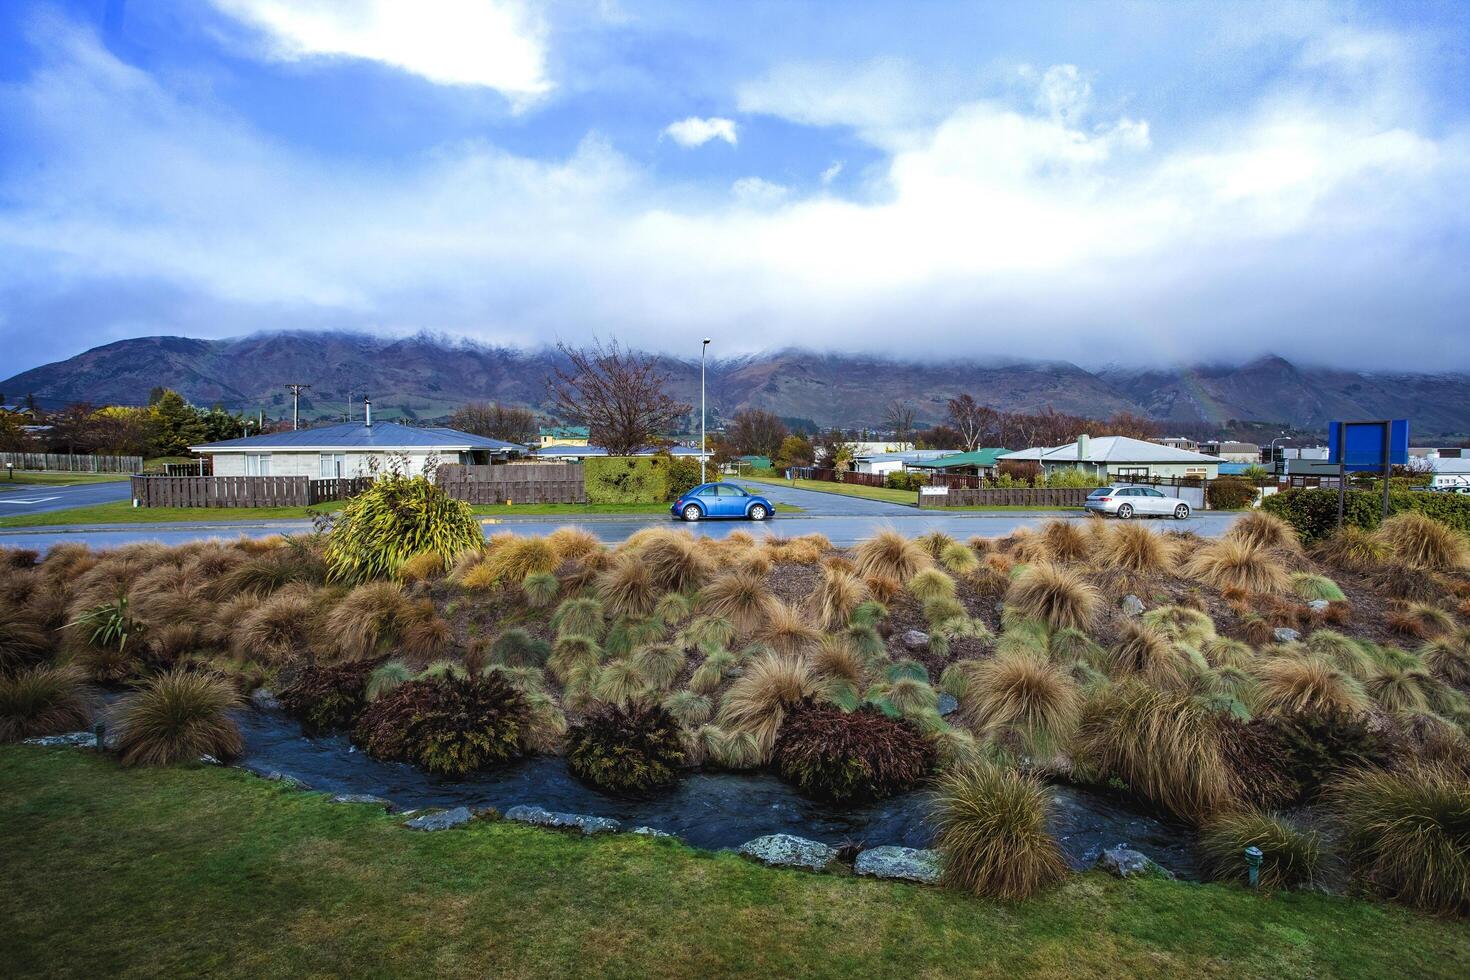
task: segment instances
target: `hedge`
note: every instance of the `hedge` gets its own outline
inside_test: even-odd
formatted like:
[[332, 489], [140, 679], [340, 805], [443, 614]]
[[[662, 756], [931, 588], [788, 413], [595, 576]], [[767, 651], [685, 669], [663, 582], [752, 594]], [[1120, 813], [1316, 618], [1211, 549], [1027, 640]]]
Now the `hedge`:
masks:
[[1257, 492], [1256, 488], [1250, 481], [1236, 477], [1224, 476], [1206, 483], [1206, 499], [1210, 509], [1225, 510], [1239, 509], [1250, 506], [1254, 503]]
[[644, 457], [588, 457], [584, 464], [584, 480], [588, 502], [596, 504], [626, 504], [663, 502], [667, 497], [669, 457], [648, 456]]
[[[1261, 505], [1263, 509], [1290, 522], [1304, 541], [1310, 542], [1331, 534], [1336, 528], [1338, 491], [1334, 489], [1313, 489], [1297, 488], [1267, 496]], [[1467, 534], [1470, 534], [1470, 496], [1449, 493], [1390, 491], [1389, 514], [1414, 510]], [[1344, 523], [1367, 530], [1376, 529], [1382, 518], [1382, 492], [1347, 490], [1344, 502]]]

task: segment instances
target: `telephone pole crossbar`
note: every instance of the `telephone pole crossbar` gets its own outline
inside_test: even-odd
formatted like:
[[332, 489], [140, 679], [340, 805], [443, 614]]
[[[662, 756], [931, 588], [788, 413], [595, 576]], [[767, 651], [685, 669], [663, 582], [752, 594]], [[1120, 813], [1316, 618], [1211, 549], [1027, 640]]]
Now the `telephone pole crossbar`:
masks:
[[299, 398], [302, 391], [310, 389], [313, 385], [300, 383], [288, 383], [283, 386], [292, 391], [293, 399], [293, 431], [299, 429]]

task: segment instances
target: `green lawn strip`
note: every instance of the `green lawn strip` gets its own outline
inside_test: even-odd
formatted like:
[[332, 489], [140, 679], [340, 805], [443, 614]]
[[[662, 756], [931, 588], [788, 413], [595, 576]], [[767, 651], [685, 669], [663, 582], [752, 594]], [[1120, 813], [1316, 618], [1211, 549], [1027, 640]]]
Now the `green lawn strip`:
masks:
[[860, 497], [916, 507], [917, 492], [867, 486], [863, 485], [799, 479], [792, 481], [776, 478], [742, 477], [743, 480], [769, 485], [790, 487], [849, 496]]
[[1256, 895], [1241, 888], [1151, 880], [1124, 882], [1089, 873], [1027, 904], [1003, 905], [929, 888], [765, 869], [735, 857], [629, 835], [582, 839], [496, 821], [434, 834], [410, 832], [375, 808], [329, 804], [321, 794], [293, 792], [236, 770], [201, 767], [123, 770], [112, 760], [79, 750], [0, 746], [0, 831], [5, 842], [6, 887], [0, 890], [8, 977], [174, 976], [718, 977], [1150, 976], [1159, 977], [1460, 976], [1470, 951], [1470, 924], [1423, 916], [1392, 905], [1302, 893]]
[[126, 481], [131, 475], [124, 473], [100, 473], [57, 471], [15, 471], [9, 474], [0, 466], [0, 492], [11, 486], [59, 486]]
[[114, 524], [195, 523], [201, 522], [294, 519], [307, 519], [314, 513], [325, 513], [341, 507], [341, 501], [324, 502], [310, 507], [205, 508], [132, 507], [130, 501], [124, 500], [88, 506], [0, 518], [0, 528]]

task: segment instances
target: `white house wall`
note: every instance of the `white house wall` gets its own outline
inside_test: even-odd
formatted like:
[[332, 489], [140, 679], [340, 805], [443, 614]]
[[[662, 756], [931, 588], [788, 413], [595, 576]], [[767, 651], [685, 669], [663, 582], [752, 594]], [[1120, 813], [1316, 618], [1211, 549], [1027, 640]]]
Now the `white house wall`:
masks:
[[[305, 476], [315, 479], [321, 478], [321, 451], [275, 450], [269, 453], [252, 453], [248, 455], [270, 455], [270, 476]], [[376, 456], [380, 473], [386, 464], [385, 453], [349, 452], [344, 454], [343, 478], [371, 475], [370, 461]], [[232, 453], [213, 453], [213, 474], [219, 476], [247, 476], [246, 453]], [[410, 475], [420, 474], [433, 453], [425, 452], [408, 453], [408, 470]], [[437, 454], [438, 463], [454, 463], [460, 461], [458, 452]]]

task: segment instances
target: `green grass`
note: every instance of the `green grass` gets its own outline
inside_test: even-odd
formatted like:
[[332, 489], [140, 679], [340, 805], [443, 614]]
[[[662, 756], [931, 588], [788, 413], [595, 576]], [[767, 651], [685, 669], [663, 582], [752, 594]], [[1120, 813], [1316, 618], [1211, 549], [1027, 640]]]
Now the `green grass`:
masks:
[[10, 475], [0, 466], [0, 492], [11, 486], [59, 486], [126, 481], [131, 475], [124, 473], [99, 473], [56, 471], [15, 471]]
[[340, 509], [341, 501], [325, 502], [310, 507], [208, 508], [133, 508], [129, 500], [89, 506], [0, 518], [0, 528], [62, 526], [93, 524], [147, 524], [177, 522], [181, 523], [275, 519], [305, 519], [309, 517], [308, 511], [325, 512]]
[[863, 485], [799, 479], [792, 481], [776, 478], [752, 477], [741, 477], [740, 479], [757, 483], [780, 486], [789, 486], [801, 489], [865, 498], [916, 507], [917, 492], [867, 486]]
[[429, 835], [407, 831], [375, 808], [327, 804], [321, 795], [293, 792], [238, 771], [199, 767], [122, 770], [113, 761], [81, 750], [0, 747], [0, 834], [5, 842], [6, 887], [0, 891], [7, 977], [185, 976], [710, 977], [882, 977], [1122, 975], [1163, 977], [1460, 976], [1470, 951], [1470, 925], [1388, 905], [1306, 893], [1254, 894], [1240, 887], [1081, 876], [1026, 904], [1003, 905], [936, 889], [760, 868], [735, 857], [634, 836], [578, 838], [496, 821]]

